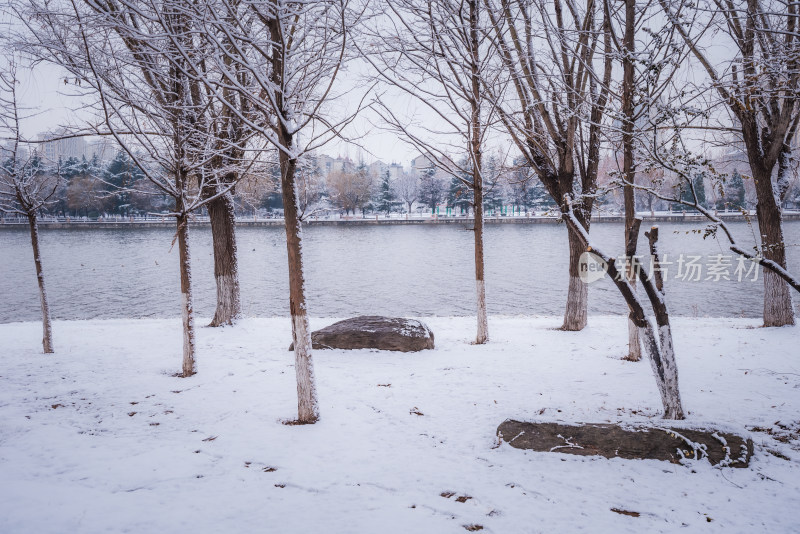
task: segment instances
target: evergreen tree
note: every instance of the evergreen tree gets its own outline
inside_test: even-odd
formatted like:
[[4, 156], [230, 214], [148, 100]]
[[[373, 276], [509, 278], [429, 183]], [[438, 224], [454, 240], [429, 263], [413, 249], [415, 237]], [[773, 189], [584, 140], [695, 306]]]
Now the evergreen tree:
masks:
[[734, 170], [725, 192], [725, 203], [727, 207], [736, 208], [745, 208], [745, 189], [743, 179], [738, 170]]
[[[697, 173], [692, 180], [692, 187], [694, 190], [694, 195], [686, 183], [681, 183], [680, 192], [680, 199], [689, 203], [693, 203], [696, 201], [701, 207], [707, 207], [704, 182], [702, 173]], [[683, 204], [679, 204], [673, 207], [678, 210], [693, 210], [693, 208]]]
[[264, 197], [261, 207], [270, 210], [283, 210], [283, 203], [281, 189], [281, 180], [280, 167], [277, 163], [269, 164], [267, 173], [268, 179], [272, 182], [270, 194]]
[[64, 163], [61, 173], [67, 180], [67, 207], [77, 215], [83, 214], [88, 217], [98, 215], [104, 208], [106, 193], [105, 188], [99, 178], [102, 172], [98, 167], [99, 163], [96, 156], [89, 160], [84, 156], [79, 160], [73, 157], [68, 158]]
[[517, 158], [514, 162], [514, 169], [510, 176], [508, 183], [510, 194], [510, 200], [515, 210], [527, 212], [530, 205], [530, 193], [533, 183], [534, 175], [529, 167], [522, 164], [521, 158]]
[[389, 172], [387, 169], [383, 174], [379, 188], [377, 197], [375, 200], [375, 205], [378, 211], [384, 212], [388, 215], [393, 208], [397, 205], [394, 192], [391, 186]]
[[437, 175], [436, 168], [432, 165], [423, 171], [420, 177], [420, 199], [421, 203], [429, 208], [433, 211], [442, 199], [444, 191], [444, 186], [441, 180]]
[[112, 195], [108, 206], [111, 211], [127, 216], [133, 210], [133, 191], [143, 185], [144, 175], [142, 171], [128, 156], [124, 151], [120, 150], [102, 173], [107, 190]]
[[67, 183], [80, 173], [81, 161], [75, 157], [70, 157], [64, 160], [59, 156], [58, 166], [61, 175]]
[[501, 181], [502, 173], [501, 166], [496, 156], [493, 155], [486, 159], [483, 169], [484, 193], [484, 207], [487, 212], [496, 214], [497, 211], [502, 208], [504, 201]]
[[461, 212], [468, 212], [474, 201], [474, 194], [472, 190], [465, 182], [472, 182], [472, 177], [470, 166], [466, 161], [462, 161], [459, 167], [465, 171], [460, 176], [457, 174], [452, 175], [446, 197], [447, 206], [453, 208], [456, 213]]
[[557, 206], [551, 195], [550, 195], [541, 181], [537, 177], [533, 177], [532, 182], [527, 195], [529, 205], [536, 210], [549, 210]]

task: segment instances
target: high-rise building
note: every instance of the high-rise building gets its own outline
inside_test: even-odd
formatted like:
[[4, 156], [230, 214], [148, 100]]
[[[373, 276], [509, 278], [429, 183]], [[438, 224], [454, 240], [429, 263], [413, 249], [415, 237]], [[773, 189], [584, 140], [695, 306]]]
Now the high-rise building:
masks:
[[390, 174], [390, 180], [395, 180], [402, 176], [403, 172], [403, 166], [397, 163], [393, 163], [388, 166], [389, 176]]
[[119, 147], [113, 139], [108, 137], [101, 137], [88, 143], [87, 158], [91, 158], [96, 156], [100, 163], [106, 163], [112, 160], [116, 155]]
[[63, 129], [52, 132], [48, 132], [39, 134], [39, 139], [47, 142], [41, 143], [39, 152], [44, 160], [49, 163], [54, 163], [61, 159], [66, 159], [72, 157], [79, 158], [92, 156], [88, 152], [88, 145], [83, 137], [65, 137], [69, 133]]

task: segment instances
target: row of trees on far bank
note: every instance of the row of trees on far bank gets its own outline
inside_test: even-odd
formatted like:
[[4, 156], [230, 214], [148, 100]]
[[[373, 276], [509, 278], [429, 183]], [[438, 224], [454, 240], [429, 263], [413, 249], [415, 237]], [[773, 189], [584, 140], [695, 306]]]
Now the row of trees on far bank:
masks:
[[[405, 172], [393, 179], [387, 171], [377, 176], [363, 163], [350, 169], [333, 171], [326, 176], [314, 164], [316, 158], [312, 156], [301, 163], [298, 172], [298, 199], [303, 215], [320, 215], [338, 211], [344, 215], [405, 213], [473, 214], [474, 194], [457, 173], [445, 173], [433, 167], [417, 172]], [[41, 210], [48, 215], [93, 219], [106, 216], [139, 216], [169, 212], [173, 205], [169, 196], [155, 188], [125, 151], [119, 150], [111, 161], [103, 163], [96, 157], [70, 157], [48, 165], [40, 157], [35, 163], [39, 173], [50, 176], [57, 184], [52, 198]], [[552, 212], [557, 205], [535, 174], [519, 160], [505, 164], [497, 154], [489, 154], [484, 174], [483, 206], [486, 213], [507, 215]], [[707, 181], [703, 174], [697, 174], [692, 181], [699, 205], [712, 210], [754, 210], [756, 203], [753, 181], [735, 167], [715, 184]], [[236, 213], [241, 216], [264, 215], [283, 209], [277, 164], [265, 164], [263, 172], [247, 173], [232, 190]], [[601, 162], [599, 183], [609, 186], [599, 191], [597, 202], [599, 211], [618, 212], [623, 209], [622, 190], [611, 186], [612, 174], [602, 172], [615, 163], [609, 158]], [[636, 211], [697, 211], [686, 203], [670, 202], [653, 195], [637, 195]], [[787, 209], [800, 209], [800, 181], [794, 180], [783, 204]], [[683, 201], [693, 200], [689, 188], [680, 188], [674, 183], [662, 187], [665, 193], [676, 192]]]
[[[240, 316], [235, 219], [236, 206], [283, 208], [289, 267], [289, 306], [294, 344], [299, 423], [312, 423], [318, 416], [303, 268], [302, 220], [325, 209], [381, 212], [446, 207], [474, 213], [474, 269], [476, 284], [476, 344], [490, 340], [484, 294], [492, 289], [483, 267], [483, 213], [503, 204], [536, 210], [549, 206], [565, 220], [569, 254], [563, 331], [582, 330], [587, 324], [588, 286], [579, 279], [580, 262], [588, 250], [615, 274], [621, 309], [630, 311], [630, 360], [638, 360], [640, 346], [651, 361], [667, 417], [683, 417], [664, 282], [637, 278], [635, 257], [640, 223], [635, 210], [675, 208], [699, 211], [709, 219], [708, 235], [724, 234], [732, 251], [765, 267], [764, 325], [795, 324], [791, 290], [800, 288], [786, 262], [781, 212], [796, 199], [797, 175], [792, 157], [800, 116], [800, 31], [796, 4], [770, 0], [681, 0], [546, 2], [539, 0], [391, 0], [387, 2], [344, 0], [240, 2], [236, 0], [112, 0], [63, 3], [37, 0], [12, 0], [9, 4], [22, 29], [8, 40], [8, 50], [19, 49], [6, 68], [3, 127], [14, 147], [3, 168], [5, 208], [29, 217], [40, 282], [42, 278], [36, 241], [36, 216], [57, 205], [63, 188], [68, 210], [92, 198], [116, 198], [113, 210], [133, 205], [135, 195], [162, 196], [162, 212], [175, 219], [184, 335], [183, 377], [196, 372], [188, 220], [205, 210], [211, 218], [218, 306], [212, 325], [231, 324]], [[123, 151], [118, 164], [134, 166], [136, 175], [93, 168], [91, 162], [64, 162], [49, 178], [43, 171], [20, 129], [13, 63], [16, 56], [56, 64], [67, 72], [66, 82], [92, 106], [99, 121], [87, 121], [81, 131], [113, 137]], [[321, 175], [313, 154], [332, 139], [347, 139], [346, 128], [368, 103], [385, 127], [422, 153], [429, 163], [413, 175], [369, 174], [365, 165]], [[619, 242], [625, 245], [626, 269], [591, 244], [591, 219], [605, 205], [623, 210], [626, 223]], [[749, 252], [738, 244], [713, 209], [749, 207], [754, 202], [761, 241]], [[743, 166], [727, 169], [692, 132], [701, 132], [726, 146], [722, 156]], [[371, 65], [364, 83], [341, 83], [342, 74], [353, 61]], [[732, 52], [719, 68], [705, 52], [723, 40]], [[422, 122], [395, 105], [397, 94], [427, 111]], [[653, 263], [659, 263], [657, 229], [647, 233]], [[493, 156], [491, 139], [502, 139], [508, 149]]]

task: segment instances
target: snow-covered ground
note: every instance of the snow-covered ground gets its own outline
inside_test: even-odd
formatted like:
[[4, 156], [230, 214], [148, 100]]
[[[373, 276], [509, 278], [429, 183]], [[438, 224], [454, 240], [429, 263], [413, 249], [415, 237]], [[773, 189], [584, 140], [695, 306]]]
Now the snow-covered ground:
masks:
[[[201, 328], [198, 334], [198, 375], [187, 379], [171, 376], [180, 369], [180, 320], [127, 320], [55, 322], [55, 355], [41, 355], [39, 323], [0, 324], [0, 533], [158, 532], [455, 533], [483, 527], [483, 532], [797, 532], [800, 500], [800, 361], [800, 328], [762, 329], [751, 319], [676, 319], [676, 348], [684, 403], [690, 421], [750, 430], [756, 445], [754, 459], [748, 469], [716, 469], [701, 461], [687, 467], [658, 461], [613, 460], [517, 450], [496, 441], [496, 428], [505, 418], [596, 422], [658, 419], [661, 406], [648, 362], [623, 362], [627, 325], [622, 317], [592, 317], [585, 332], [559, 332], [557, 318], [490, 318], [490, 344], [471, 346], [472, 318], [425, 318], [436, 335], [436, 350], [412, 354], [330, 350], [314, 352], [322, 419], [312, 426], [288, 426], [281, 423], [297, 415], [289, 319], [249, 319], [225, 329]], [[320, 318], [311, 325], [317, 329], [334, 321]], [[638, 517], [616, 513], [611, 508], [640, 513]]]

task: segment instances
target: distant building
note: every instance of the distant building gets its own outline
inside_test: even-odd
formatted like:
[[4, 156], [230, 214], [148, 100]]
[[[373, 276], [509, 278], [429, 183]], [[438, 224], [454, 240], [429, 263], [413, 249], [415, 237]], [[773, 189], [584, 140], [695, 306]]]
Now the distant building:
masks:
[[369, 165], [369, 171], [371, 175], [377, 177], [381, 177], [389, 170], [389, 166], [385, 163], [379, 160]]
[[88, 145], [83, 137], [73, 137], [61, 139], [54, 139], [68, 134], [67, 130], [58, 130], [56, 131], [39, 134], [39, 139], [46, 142], [42, 143], [39, 152], [44, 160], [49, 163], [56, 163], [59, 159], [91, 157], [88, 151]]
[[320, 155], [316, 157], [317, 167], [322, 175], [326, 177], [333, 172], [351, 172], [355, 167], [349, 157], [343, 158], [340, 156], [335, 158], [325, 155]]
[[89, 143], [87, 153], [87, 158], [91, 158], [96, 156], [100, 163], [106, 163], [111, 161], [116, 155], [120, 147], [110, 138], [106, 137], [102, 137]]
[[333, 158], [329, 156], [325, 155], [319, 155], [316, 159], [318, 168], [320, 172], [323, 176], [326, 176], [332, 172], [333, 168]]
[[436, 169], [434, 174], [440, 178], [448, 178], [459, 173], [458, 165], [456, 165], [450, 157], [445, 154], [436, 163], [432, 157], [422, 154], [411, 160], [411, 173], [420, 176], [426, 171], [433, 167]]
[[343, 158], [340, 156], [333, 160], [333, 171], [338, 172], [350, 172], [354, 170], [355, 166], [351, 159], [348, 157]]
[[393, 163], [388, 166], [389, 176], [390, 176], [390, 180], [394, 180], [400, 178], [403, 174], [403, 166], [397, 163]]
[[427, 169], [434, 165], [433, 161], [428, 156], [420, 155], [415, 158], [411, 160], [411, 164], [412, 172], [420, 174]]

